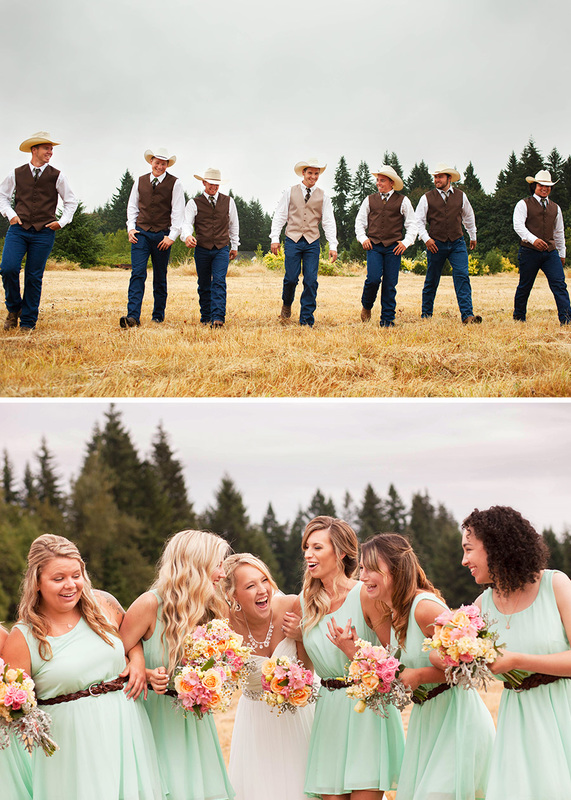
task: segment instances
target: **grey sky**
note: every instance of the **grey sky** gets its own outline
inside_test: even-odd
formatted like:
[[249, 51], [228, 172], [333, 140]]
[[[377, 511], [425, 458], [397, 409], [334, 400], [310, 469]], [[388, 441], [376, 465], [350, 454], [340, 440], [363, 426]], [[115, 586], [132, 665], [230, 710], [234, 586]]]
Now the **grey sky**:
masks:
[[[515, 506], [540, 529], [551, 525], [557, 533], [571, 527], [571, 509], [569, 505], [569, 456], [571, 440], [571, 403], [567, 401], [292, 401], [143, 401], [117, 402], [117, 406], [141, 456], [148, 455], [153, 435], [161, 419], [179, 459], [184, 463], [188, 490], [198, 512], [212, 503], [221, 479], [228, 472], [242, 494], [252, 522], [260, 522], [270, 500], [280, 521], [292, 520], [300, 506], [306, 507], [317, 488], [340, 505], [347, 489], [359, 503], [369, 482], [383, 497], [392, 481], [408, 506], [413, 492], [427, 490], [433, 502], [441, 502], [460, 520], [475, 507], [484, 508], [496, 503]], [[102, 424], [109, 404], [98, 401], [4, 401], [0, 403], [0, 448], [6, 448], [21, 479], [26, 461], [32, 463], [44, 434], [62, 475], [77, 476], [95, 422]]]
[[[247, 199], [256, 196], [271, 213], [283, 188], [295, 181], [293, 164], [314, 155], [330, 164], [320, 183], [330, 191], [338, 158], [345, 154], [352, 172], [363, 158], [371, 167], [378, 166], [386, 149], [397, 152], [406, 174], [422, 157], [430, 166], [447, 159], [463, 171], [471, 159], [486, 189], [490, 192], [512, 149], [519, 155], [531, 134], [545, 156], [556, 144], [566, 157], [571, 111], [561, 94], [567, 69], [568, 33], [571, 11], [568, 0], [407, 0], [354, 0], [350, 3], [332, 3], [327, 0], [290, 0], [286, 3], [222, 0], [212, 3], [189, 0], [99, 0], [95, 3], [60, 0], [36, 3], [2, 3], [2, 141], [0, 177], [25, 160], [17, 145], [40, 128], [65, 142], [55, 153], [52, 163], [63, 170], [89, 210], [111, 197], [126, 167], [136, 175], [146, 172], [143, 150], [165, 145], [179, 157], [173, 170], [191, 194], [199, 187], [192, 174], [217, 165], [232, 180], [226, 186]], [[538, 69], [534, 55], [546, 56], [546, 70]]]

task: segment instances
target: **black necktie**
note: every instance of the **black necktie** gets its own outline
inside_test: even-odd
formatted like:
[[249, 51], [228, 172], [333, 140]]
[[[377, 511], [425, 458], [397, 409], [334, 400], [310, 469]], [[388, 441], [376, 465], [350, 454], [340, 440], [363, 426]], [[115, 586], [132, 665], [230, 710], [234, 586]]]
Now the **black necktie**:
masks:
[[383, 204], [386, 204], [388, 201], [388, 194], [384, 193], [382, 193], [382, 200]]
[[310, 198], [311, 194], [311, 190], [309, 187], [306, 189], [305, 202], [306, 204]]
[[158, 183], [158, 177], [157, 179], [156, 177], [152, 179], [152, 182], [153, 190], [155, 189]]
[[543, 198], [542, 197], [541, 202], [544, 211], [547, 207], [547, 199]]
[[212, 207], [214, 210], [216, 206], [216, 202], [214, 196], [209, 196], [209, 201], [212, 206]]
[[449, 198], [450, 191], [449, 190], [444, 193], [444, 198], [443, 198], [445, 203], [447, 203], [447, 201]]
[[35, 183], [38, 179], [40, 174], [40, 169], [38, 168], [34, 168], [33, 172], [34, 172], [34, 179]]

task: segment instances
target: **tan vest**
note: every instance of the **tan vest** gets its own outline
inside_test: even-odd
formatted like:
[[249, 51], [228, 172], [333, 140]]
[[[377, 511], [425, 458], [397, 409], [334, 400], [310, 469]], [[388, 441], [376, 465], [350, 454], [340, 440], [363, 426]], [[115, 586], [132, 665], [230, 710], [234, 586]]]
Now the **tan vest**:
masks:
[[23, 228], [27, 230], [33, 227], [36, 231], [40, 231], [48, 224], [56, 220], [56, 212], [58, 200], [56, 185], [60, 172], [48, 164], [35, 182], [28, 163], [15, 169], [15, 210], [22, 223]]
[[171, 229], [172, 195], [174, 186], [177, 178], [169, 173], [165, 173], [165, 178], [153, 188], [151, 181], [151, 172], [139, 178], [138, 186], [139, 200], [139, 212], [137, 217], [136, 224], [145, 231], [158, 232]]
[[[525, 226], [535, 237], [544, 240], [548, 245], [548, 251], [552, 251], [556, 249], [554, 238], [554, 230], [559, 206], [550, 199], [545, 210], [542, 206], [532, 195], [524, 200], [527, 207], [527, 216]], [[534, 249], [532, 243], [521, 241], [522, 246]]]
[[426, 193], [428, 206], [427, 217], [428, 230], [431, 238], [441, 241], [454, 241], [462, 236], [462, 209], [464, 193], [456, 188], [448, 197], [447, 203], [444, 201], [439, 191], [435, 188]]
[[203, 194], [194, 198], [197, 208], [197, 212], [194, 223], [196, 237], [198, 245], [207, 249], [215, 248], [219, 249], [229, 245], [229, 217], [230, 197], [219, 192], [215, 208]]
[[307, 204], [304, 199], [305, 195], [300, 184], [296, 184], [291, 189], [286, 230], [286, 236], [297, 243], [303, 236], [309, 244], [319, 239], [319, 223], [322, 217], [324, 191], [319, 188], [314, 189]]
[[395, 244], [402, 239], [403, 223], [403, 216], [401, 212], [401, 208], [403, 197], [394, 191], [387, 202], [383, 203], [380, 192], [369, 196], [368, 236], [374, 244], [381, 244], [385, 246]]

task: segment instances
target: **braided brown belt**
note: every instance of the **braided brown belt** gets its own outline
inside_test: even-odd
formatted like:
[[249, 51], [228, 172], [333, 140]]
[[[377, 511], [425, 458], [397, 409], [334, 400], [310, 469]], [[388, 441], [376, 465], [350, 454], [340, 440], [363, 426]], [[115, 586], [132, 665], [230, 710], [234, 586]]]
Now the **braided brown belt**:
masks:
[[118, 691], [122, 689], [127, 680], [127, 677], [119, 677], [111, 681], [95, 683], [88, 687], [87, 689], [64, 695], [59, 695], [53, 698], [41, 699], [37, 699], [38, 705], [54, 705], [87, 697], [94, 697], [112, 692]]
[[421, 705], [437, 696], [451, 688], [453, 688], [448, 684], [444, 683], [438, 685], [432, 689], [428, 692], [426, 697], [421, 699], [412, 695], [412, 702], [416, 704]]
[[540, 673], [532, 673], [532, 674], [523, 679], [519, 686], [515, 687], [505, 681], [503, 684], [504, 688], [510, 690], [514, 689], [517, 691], [525, 691], [539, 686], [553, 683], [557, 681], [565, 679], [561, 676], [557, 676]]
[[331, 691], [338, 689], [345, 688], [352, 685], [352, 682], [341, 679], [321, 679], [321, 685], [330, 690]]

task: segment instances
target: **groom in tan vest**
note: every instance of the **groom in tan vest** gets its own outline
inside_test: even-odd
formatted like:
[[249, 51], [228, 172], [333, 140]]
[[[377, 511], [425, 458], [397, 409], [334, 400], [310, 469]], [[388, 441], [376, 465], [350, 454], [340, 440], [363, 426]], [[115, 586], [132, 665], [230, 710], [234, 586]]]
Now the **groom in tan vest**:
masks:
[[284, 248], [285, 258], [285, 271], [280, 319], [287, 322], [291, 317], [291, 308], [302, 267], [303, 269], [303, 290], [300, 303], [300, 324], [313, 327], [318, 283], [317, 279], [320, 253], [319, 224], [321, 222], [330, 247], [330, 259], [333, 264], [337, 257], [337, 235], [331, 200], [316, 184], [320, 175], [325, 169], [327, 165], [319, 165], [317, 158], [296, 163], [294, 171], [303, 181], [284, 191], [273, 216], [271, 231], [271, 252], [275, 255], [279, 253], [281, 246], [279, 240], [282, 228], [287, 222]]

